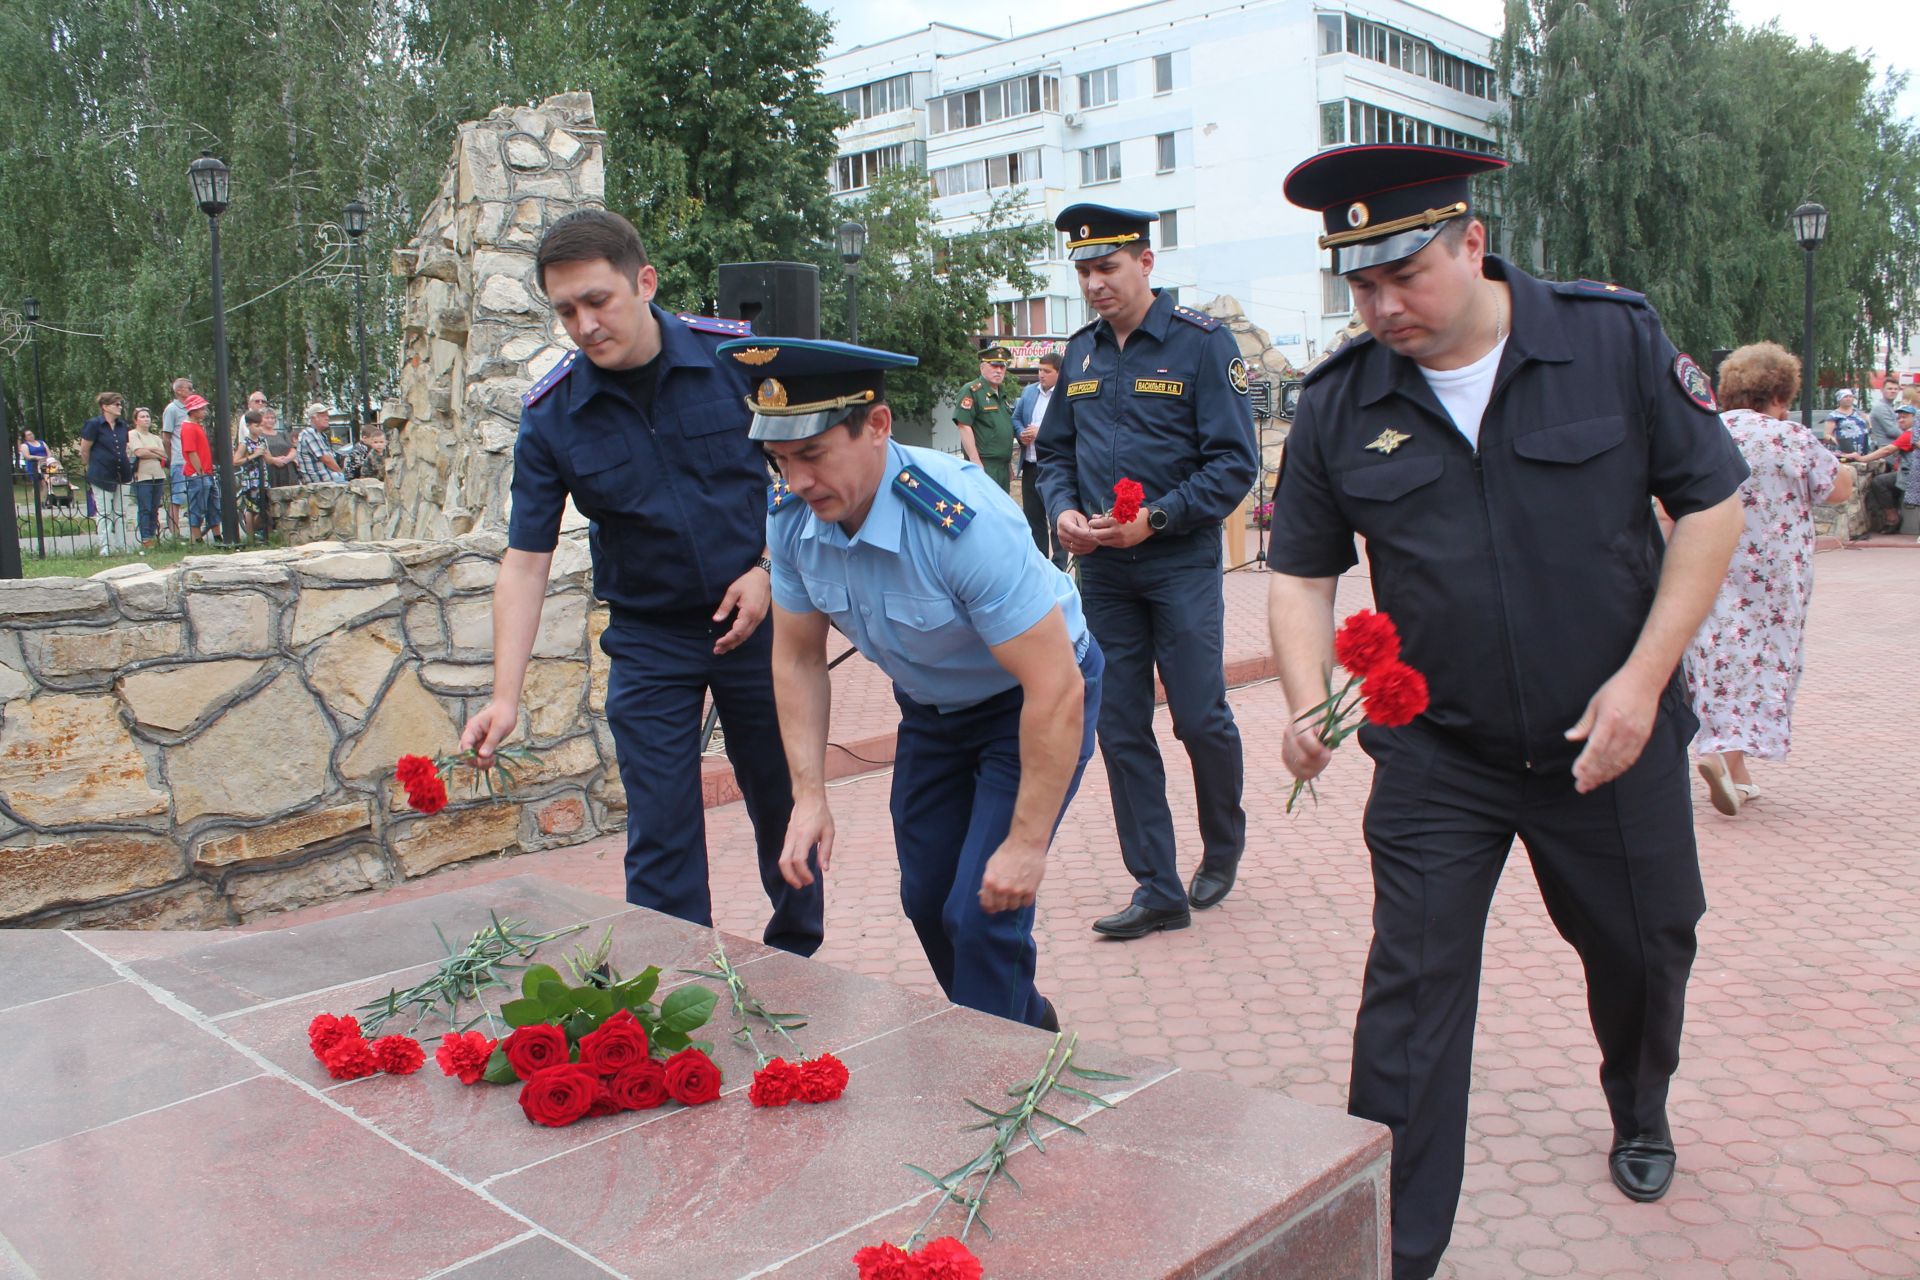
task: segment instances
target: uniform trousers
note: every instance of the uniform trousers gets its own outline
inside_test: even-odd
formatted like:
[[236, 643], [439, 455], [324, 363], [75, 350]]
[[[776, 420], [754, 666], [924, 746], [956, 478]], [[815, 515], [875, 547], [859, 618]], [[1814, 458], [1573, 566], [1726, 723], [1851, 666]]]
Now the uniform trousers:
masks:
[[1108, 666], [1099, 733], [1124, 863], [1138, 883], [1132, 902], [1153, 909], [1185, 908], [1188, 899], [1177, 869], [1172, 815], [1166, 796], [1166, 774], [1153, 726], [1155, 667], [1163, 684], [1175, 734], [1186, 750], [1194, 778], [1204, 861], [1216, 866], [1235, 866], [1245, 846], [1242, 745], [1227, 699], [1223, 667], [1224, 598], [1221, 577], [1223, 551], [1217, 530], [1208, 527], [1171, 553], [1133, 559], [1130, 552], [1103, 549], [1079, 560], [1081, 593], [1088, 624], [1106, 652]]
[[1569, 768], [1533, 772], [1488, 764], [1443, 732], [1418, 722], [1402, 730], [1363, 729], [1362, 744], [1377, 765], [1363, 824], [1375, 886], [1372, 941], [1355, 1032], [1349, 1111], [1392, 1128], [1392, 1230], [1395, 1280], [1425, 1280], [1434, 1273], [1449, 1240], [1462, 1183], [1473, 1038], [1485, 926], [1497, 882], [1516, 835], [1526, 847], [1545, 907], [1556, 929], [1575, 949], [1585, 969], [1589, 1015], [1601, 1053], [1599, 1079], [1617, 1134], [1665, 1134], [1668, 1084], [1678, 1063], [1685, 990], [1695, 951], [1695, 925], [1706, 908], [1694, 838], [1686, 747], [1692, 732], [1690, 712], [1662, 710], [1639, 761], [1616, 781], [1584, 796], [1575, 793]]
[[737, 648], [716, 657], [711, 648], [724, 629], [696, 618], [674, 624], [641, 620], [615, 609], [600, 642], [610, 660], [606, 714], [628, 803], [627, 901], [706, 926], [712, 923], [700, 756], [703, 697], [710, 689], [724, 730], [726, 751], [754, 829], [761, 881], [774, 909], [762, 937], [768, 945], [803, 956], [812, 955], [823, 939], [823, 902], [821, 878], [802, 890], [789, 886], [779, 872], [779, 859], [792, 809], [791, 785], [778, 726], [771, 677], [772, 626], [767, 622]]
[[[1018, 685], [975, 705], [944, 713], [894, 691], [902, 713], [895, 754], [891, 807], [901, 879], [901, 902], [943, 991], [954, 1003], [1030, 1025], [1038, 1025], [1046, 1007], [1034, 984], [1037, 954], [1032, 935], [1035, 907], [988, 914], [979, 901], [985, 866], [1009, 833], [1020, 780], [1020, 720], [1025, 697]], [[1100, 645], [1089, 635], [1078, 663], [1084, 680], [1084, 725], [1075, 768], [1054, 829], [1076, 793], [1093, 748], [1102, 699], [1104, 661]]]
[[993, 457], [982, 454], [980, 466], [1003, 492], [1011, 493], [1012, 460], [1010, 454]]
[[1044, 499], [1038, 490], [1042, 464], [1035, 460], [1023, 460], [1021, 466], [1022, 498], [1023, 509], [1038, 550], [1057, 567], [1064, 569], [1068, 561], [1068, 552], [1059, 542], [1057, 534], [1047, 517]]

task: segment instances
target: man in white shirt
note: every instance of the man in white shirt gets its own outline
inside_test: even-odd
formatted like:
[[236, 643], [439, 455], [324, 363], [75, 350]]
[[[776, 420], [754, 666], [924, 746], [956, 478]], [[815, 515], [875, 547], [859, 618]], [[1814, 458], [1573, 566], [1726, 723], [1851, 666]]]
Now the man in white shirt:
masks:
[[1060, 544], [1046, 515], [1045, 504], [1039, 492], [1040, 467], [1035, 442], [1058, 379], [1063, 360], [1058, 352], [1048, 352], [1040, 358], [1038, 381], [1024, 389], [1013, 411], [1016, 446], [1014, 453], [1021, 479], [1023, 509], [1038, 548], [1056, 567], [1065, 568], [1068, 558], [1067, 550]]

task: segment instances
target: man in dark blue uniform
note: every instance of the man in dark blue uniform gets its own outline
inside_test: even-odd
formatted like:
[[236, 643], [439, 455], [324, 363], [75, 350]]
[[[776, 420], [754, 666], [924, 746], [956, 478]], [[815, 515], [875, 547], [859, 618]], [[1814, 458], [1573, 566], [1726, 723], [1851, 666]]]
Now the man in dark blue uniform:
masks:
[[[1360, 741], [1377, 766], [1363, 825], [1375, 885], [1374, 932], [1356, 1026], [1349, 1110], [1391, 1126], [1394, 1278], [1431, 1277], [1448, 1243], [1462, 1178], [1472, 1044], [1485, 918], [1515, 835], [1525, 843], [1550, 918], [1582, 958], [1613, 1130], [1610, 1177], [1630, 1199], [1659, 1199], [1676, 1167], [1664, 1103], [1678, 1058], [1684, 996], [1704, 899], [1693, 834], [1686, 749], [1696, 727], [1676, 664], [1714, 599], [1743, 523], [1737, 491], [1748, 470], [1719, 419], [1705, 374], [1672, 347], [1645, 298], [1612, 285], [1544, 283], [1486, 252], [1486, 228], [1469, 213], [1469, 177], [1505, 162], [1469, 152], [1413, 146], [1357, 146], [1325, 152], [1295, 168], [1284, 189], [1294, 204], [1324, 212], [1328, 246], [1369, 331], [1311, 371], [1287, 444], [1269, 556], [1272, 630], [1288, 703], [1298, 714], [1324, 699], [1331, 669], [1335, 584], [1365, 537], [1377, 604], [1399, 625], [1406, 661], [1428, 678], [1431, 708], [1403, 729], [1363, 728]], [[1282, 756], [1296, 779], [1316, 777], [1330, 756], [1304, 713], [1286, 735]], [[1650, 499], [1658, 499], [1678, 523], [1663, 550]]]
[[[1106, 937], [1129, 939], [1190, 924], [1189, 908], [1211, 908], [1231, 890], [1245, 842], [1242, 747], [1225, 691], [1221, 524], [1251, 489], [1258, 468], [1246, 365], [1232, 336], [1217, 319], [1179, 306], [1149, 283], [1154, 259], [1148, 236], [1151, 213], [1081, 203], [1058, 215], [1088, 304], [1100, 316], [1069, 339], [1061, 378], [1036, 438], [1046, 510], [1064, 546], [1080, 558], [1080, 582], [1089, 622], [1108, 658], [1107, 687], [1098, 728], [1125, 866], [1139, 883], [1129, 906], [1092, 926]], [[1164, 767], [1153, 729], [1156, 664], [1174, 724], [1193, 769], [1203, 850], [1190, 890], [1179, 879]], [[1123, 524], [1112, 517], [1116, 481], [1137, 481], [1145, 494], [1137, 517]]]
[[700, 772], [702, 703], [710, 689], [725, 730], [726, 748], [755, 831], [761, 877], [774, 910], [763, 937], [770, 946], [811, 955], [822, 940], [823, 899], [819, 886], [791, 887], [778, 872], [792, 798], [774, 707], [770, 669], [769, 585], [763, 535], [766, 470], [758, 448], [748, 437], [747, 379], [740, 365], [714, 357], [719, 342], [748, 332], [739, 322], [669, 314], [652, 302], [658, 279], [630, 222], [606, 210], [586, 210], [562, 217], [542, 237], [535, 268], [551, 305], [577, 347], [527, 392], [516, 445], [508, 544], [495, 591], [495, 687], [492, 700], [467, 724], [461, 744], [487, 755], [513, 731], [566, 498], [589, 518], [596, 595], [609, 604], [609, 624], [600, 642], [610, 661], [606, 713], [628, 802], [627, 901], [701, 924], [712, 923]]

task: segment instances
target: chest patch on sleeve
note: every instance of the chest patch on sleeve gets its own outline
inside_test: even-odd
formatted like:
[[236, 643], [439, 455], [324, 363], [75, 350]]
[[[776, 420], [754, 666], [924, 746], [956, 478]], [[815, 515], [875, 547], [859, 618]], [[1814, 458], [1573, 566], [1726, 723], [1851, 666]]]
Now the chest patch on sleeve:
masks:
[[1673, 370], [1676, 379], [1686, 396], [1704, 410], [1715, 413], [1720, 412], [1711, 383], [1704, 371], [1688, 355], [1681, 353], [1676, 358]]
[[1099, 379], [1092, 379], [1069, 383], [1067, 393], [1069, 397], [1075, 397], [1095, 394], [1099, 387]]
[[1134, 387], [1135, 394], [1149, 394], [1179, 397], [1183, 395], [1185, 386], [1183, 381], [1169, 379], [1141, 378], [1136, 380]]

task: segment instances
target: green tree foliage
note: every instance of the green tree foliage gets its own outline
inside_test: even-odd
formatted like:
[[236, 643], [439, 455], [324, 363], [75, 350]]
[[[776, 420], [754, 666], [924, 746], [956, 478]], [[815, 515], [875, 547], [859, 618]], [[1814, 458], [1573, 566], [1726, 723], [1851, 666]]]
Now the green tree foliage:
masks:
[[1770, 338], [1799, 350], [1803, 307], [1803, 255], [1787, 229], [1788, 214], [1805, 200], [1817, 200], [1831, 211], [1828, 239], [1817, 255], [1816, 330], [1818, 364], [1849, 381], [1910, 336], [1920, 265], [1920, 139], [1895, 110], [1896, 76], [1877, 84], [1869, 62], [1855, 54], [1800, 44], [1771, 26], [1748, 30], [1729, 20], [1724, 0], [1510, 0], [1498, 54], [1501, 77], [1512, 87], [1502, 138], [1516, 162], [1503, 182], [1503, 227], [1513, 252], [1555, 277], [1614, 280], [1649, 293], [1677, 344], [1703, 358], [1708, 349]]
[[[1002, 280], [1023, 296], [1038, 291], [1041, 281], [1028, 264], [1044, 253], [1052, 234], [1050, 227], [1032, 222], [1014, 193], [1002, 194], [968, 234], [949, 236], [934, 227], [927, 174], [915, 167], [901, 167], [882, 172], [864, 196], [841, 205], [843, 217], [863, 222], [868, 230], [867, 250], [856, 277], [861, 344], [918, 356], [917, 368], [888, 375], [888, 396], [897, 414], [910, 419], [927, 418], [941, 399], [978, 375], [977, 334], [990, 311], [991, 290]], [[823, 336], [845, 340], [848, 278], [832, 245], [825, 245], [807, 254], [821, 268]]]

